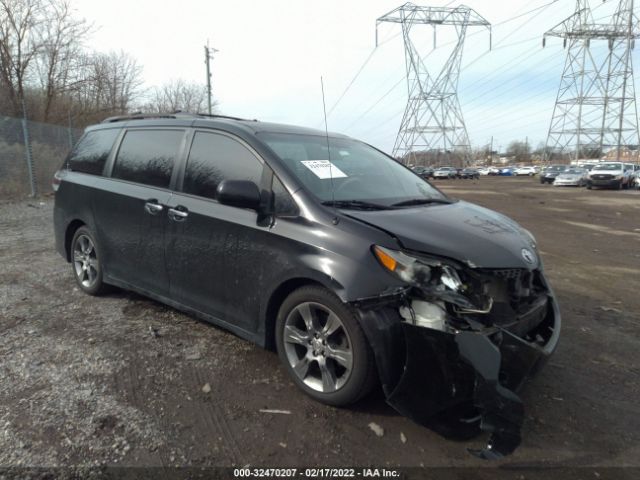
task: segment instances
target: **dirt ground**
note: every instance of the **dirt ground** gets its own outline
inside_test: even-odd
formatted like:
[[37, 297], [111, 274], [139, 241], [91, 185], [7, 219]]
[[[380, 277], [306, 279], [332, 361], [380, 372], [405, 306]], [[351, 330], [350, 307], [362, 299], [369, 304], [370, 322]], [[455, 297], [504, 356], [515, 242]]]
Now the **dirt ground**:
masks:
[[[378, 392], [350, 409], [329, 408], [306, 397], [288, 379], [275, 354], [155, 302], [123, 291], [99, 299], [84, 295], [75, 286], [69, 265], [53, 250], [52, 200], [36, 201], [0, 204], [0, 466], [126, 465], [131, 466], [338, 466], [342, 465], [472, 467], [488, 466], [465, 451], [483, 446], [484, 437], [462, 443], [449, 441], [393, 412]], [[500, 211], [520, 222], [537, 237], [548, 275], [560, 301], [564, 324], [559, 349], [539, 376], [523, 392], [526, 414], [522, 445], [512, 456], [492, 464], [507, 467], [529, 466], [640, 467], [640, 192], [574, 189], [540, 185], [537, 179], [484, 177], [478, 181], [462, 180], [436, 182], [448, 194]], [[368, 425], [373, 422], [385, 430], [378, 437]], [[284, 410], [291, 413], [265, 413], [264, 409]]]

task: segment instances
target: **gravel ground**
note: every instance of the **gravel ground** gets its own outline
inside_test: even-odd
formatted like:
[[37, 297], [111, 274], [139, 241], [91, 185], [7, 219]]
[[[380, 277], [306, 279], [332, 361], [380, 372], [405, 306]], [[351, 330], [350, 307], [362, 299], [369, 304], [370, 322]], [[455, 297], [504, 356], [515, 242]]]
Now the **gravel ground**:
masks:
[[[319, 405], [302, 394], [287, 378], [275, 354], [151, 300], [121, 291], [97, 299], [83, 294], [75, 287], [70, 267], [53, 249], [52, 200], [0, 203], [0, 466], [71, 466], [82, 468], [101, 465], [152, 466], [328, 466], [345, 465], [471, 467], [488, 466], [465, 451], [482, 446], [483, 438], [463, 443], [448, 441], [396, 414], [378, 392], [348, 410]], [[640, 466], [640, 325], [640, 192], [594, 191], [540, 185], [534, 178], [483, 178], [479, 181], [463, 180], [437, 182], [447, 193], [508, 214], [534, 233], [538, 239], [548, 274], [559, 298], [564, 320], [560, 349], [523, 394], [527, 412], [522, 445], [515, 454], [491, 466], [589, 467]], [[383, 430], [380, 437], [369, 426], [372, 422]], [[264, 409], [284, 410], [291, 413], [267, 413]]]

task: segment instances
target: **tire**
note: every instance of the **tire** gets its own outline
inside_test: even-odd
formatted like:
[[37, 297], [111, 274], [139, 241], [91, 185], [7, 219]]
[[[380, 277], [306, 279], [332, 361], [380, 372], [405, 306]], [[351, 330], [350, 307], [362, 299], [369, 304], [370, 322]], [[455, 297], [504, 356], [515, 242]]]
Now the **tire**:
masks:
[[589, 190], [593, 189], [592, 188], [592, 186], [591, 182], [587, 182], [586, 188]]
[[[306, 286], [292, 292], [281, 305], [276, 322], [276, 342], [278, 354], [282, 363], [296, 385], [308, 395], [318, 401], [332, 406], [344, 406], [354, 403], [369, 393], [375, 384], [377, 377], [373, 353], [352, 309], [346, 305], [334, 294], [325, 288], [316, 286]], [[331, 331], [327, 334], [328, 327]]]
[[90, 295], [100, 295], [108, 291], [109, 287], [103, 282], [103, 270], [100, 261], [100, 251], [93, 233], [88, 227], [82, 226], [76, 230], [71, 243], [71, 251], [70, 251], [72, 271], [78, 287], [84, 292]]

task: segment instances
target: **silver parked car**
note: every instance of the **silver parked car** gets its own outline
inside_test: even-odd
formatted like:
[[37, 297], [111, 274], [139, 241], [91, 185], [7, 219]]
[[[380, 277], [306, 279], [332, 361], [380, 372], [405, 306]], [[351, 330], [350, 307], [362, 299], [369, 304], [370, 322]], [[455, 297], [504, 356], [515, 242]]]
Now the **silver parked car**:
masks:
[[563, 172], [558, 175], [555, 180], [554, 183], [555, 186], [576, 186], [581, 187], [587, 185], [588, 177], [588, 170], [580, 168], [574, 167], [569, 167]]

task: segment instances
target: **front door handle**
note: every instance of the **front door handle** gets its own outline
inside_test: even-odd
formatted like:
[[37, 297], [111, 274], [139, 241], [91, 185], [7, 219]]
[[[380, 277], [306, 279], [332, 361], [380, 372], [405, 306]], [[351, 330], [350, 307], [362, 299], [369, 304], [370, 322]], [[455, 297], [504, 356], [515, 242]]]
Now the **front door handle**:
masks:
[[188, 210], [184, 207], [180, 206], [176, 206], [178, 207], [168, 209], [168, 215], [170, 219], [177, 222], [184, 221], [188, 216]]
[[157, 215], [161, 212], [162, 212], [164, 208], [163, 205], [159, 204], [157, 200], [153, 199], [150, 199], [145, 202], [144, 208], [147, 213], [153, 215]]

